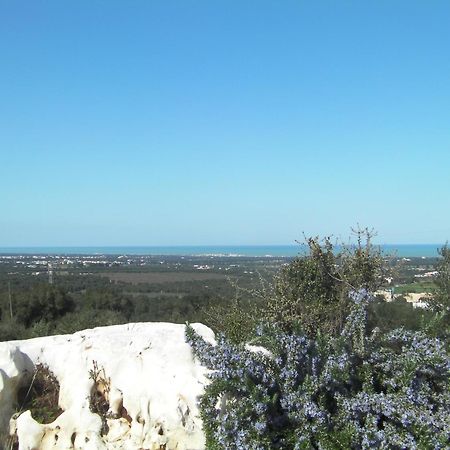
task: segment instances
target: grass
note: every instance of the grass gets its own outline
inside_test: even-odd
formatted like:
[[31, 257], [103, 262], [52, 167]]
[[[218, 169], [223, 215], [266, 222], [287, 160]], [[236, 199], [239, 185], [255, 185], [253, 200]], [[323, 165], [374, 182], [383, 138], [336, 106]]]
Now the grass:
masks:
[[109, 408], [109, 403], [107, 399], [111, 385], [110, 380], [105, 373], [104, 368], [99, 369], [97, 362], [93, 360], [93, 369], [89, 371], [90, 377], [94, 382], [94, 386], [91, 393], [90, 400], [90, 408], [91, 412], [99, 415], [102, 421], [101, 435], [106, 435], [109, 430], [107, 423], [107, 415]]
[[415, 293], [430, 292], [434, 292], [436, 288], [435, 282], [429, 281], [421, 281], [419, 282], [415, 282], [402, 285], [399, 286], [395, 286], [395, 294]]
[[227, 276], [224, 274], [197, 272], [107, 272], [103, 273], [99, 273], [100, 276], [109, 278], [110, 281], [117, 282], [122, 282], [134, 284], [145, 283], [167, 283], [193, 281], [202, 281], [214, 279], [221, 279], [226, 280]]
[[63, 412], [58, 403], [60, 386], [55, 376], [45, 364], [37, 364], [33, 376], [29, 385], [20, 389], [18, 393], [18, 403], [20, 406], [20, 411], [30, 410], [33, 417], [38, 423], [51, 423]]
[[[14, 415], [16, 417], [25, 411], [30, 410], [33, 418], [41, 424], [53, 422], [63, 411], [58, 405], [60, 385], [57, 379], [47, 366], [43, 364], [37, 364], [29, 383], [19, 389], [17, 395], [17, 401], [18, 409]], [[0, 436], [0, 449], [11, 450], [18, 450], [18, 443], [17, 434], [6, 436]]]

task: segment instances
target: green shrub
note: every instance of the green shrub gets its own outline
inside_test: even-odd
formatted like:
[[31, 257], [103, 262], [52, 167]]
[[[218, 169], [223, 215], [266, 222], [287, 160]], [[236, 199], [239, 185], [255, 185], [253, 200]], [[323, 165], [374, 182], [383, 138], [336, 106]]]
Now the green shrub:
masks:
[[435, 285], [436, 287], [432, 296], [428, 303], [430, 308], [434, 313], [432, 320], [428, 321], [424, 324], [424, 328], [429, 335], [440, 337], [448, 341], [450, 334], [450, 249], [446, 243], [442, 248], [438, 249], [440, 257], [435, 267], [437, 274], [435, 281]]
[[188, 326], [186, 330], [186, 337], [196, 355], [204, 365], [210, 369], [210, 381], [201, 400], [201, 411], [208, 449], [288, 450], [311, 449], [442, 449], [450, 447], [450, 434], [447, 427], [450, 422], [450, 360], [443, 341], [428, 338], [423, 333], [398, 330], [366, 334], [366, 313], [370, 297], [365, 290], [351, 293], [350, 313], [345, 322], [341, 335], [328, 339], [318, 336], [314, 339], [296, 332], [288, 333], [275, 325], [263, 326], [259, 331], [258, 344], [270, 350], [270, 354], [252, 351], [242, 344], [237, 345], [220, 336], [216, 346], [207, 343]]
[[372, 245], [373, 232], [367, 229], [353, 231], [356, 235], [356, 242], [353, 246], [333, 245], [329, 237], [321, 240], [317, 237], [307, 239], [308, 254], [297, 258], [283, 268], [275, 278], [273, 294], [267, 300], [267, 320], [280, 326], [286, 331], [301, 330], [312, 337], [318, 333], [336, 335], [342, 331], [345, 319], [349, 312], [348, 295], [350, 291], [363, 288], [373, 292], [383, 284], [389, 272], [389, 268], [379, 248]]

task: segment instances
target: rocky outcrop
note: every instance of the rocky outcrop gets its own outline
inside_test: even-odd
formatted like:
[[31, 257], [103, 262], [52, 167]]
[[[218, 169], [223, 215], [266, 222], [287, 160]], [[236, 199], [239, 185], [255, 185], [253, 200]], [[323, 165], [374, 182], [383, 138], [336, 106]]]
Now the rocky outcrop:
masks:
[[[199, 450], [204, 448], [204, 438], [197, 403], [206, 382], [206, 370], [194, 359], [190, 348], [184, 338], [184, 325], [164, 323], [135, 323], [82, 331], [71, 335], [45, 337], [28, 340], [0, 343], [0, 431], [5, 432], [9, 425], [11, 433], [17, 434], [20, 450], [73, 449], [155, 449]], [[52, 423], [37, 423], [29, 410], [13, 414], [18, 408], [16, 396], [20, 386], [30, 384], [34, 370], [37, 364], [45, 365], [56, 377], [60, 385], [59, 406], [63, 411]], [[194, 323], [193, 328], [208, 341], [214, 342], [213, 332], [204, 325]], [[102, 398], [107, 409], [102, 418], [93, 405], [93, 398]]]

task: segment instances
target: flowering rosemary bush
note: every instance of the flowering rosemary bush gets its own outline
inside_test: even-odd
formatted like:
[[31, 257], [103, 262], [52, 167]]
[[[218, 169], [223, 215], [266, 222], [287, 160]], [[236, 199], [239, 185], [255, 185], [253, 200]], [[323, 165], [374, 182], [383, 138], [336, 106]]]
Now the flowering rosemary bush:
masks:
[[379, 448], [402, 449], [442, 449], [450, 447], [450, 362], [444, 343], [421, 334], [399, 330], [383, 335], [376, 331], [367, 337], [365, 329], [367, 305], [370, 299], [366, 291], [362, 290], [351, 294], [352, 307], [341, 336], [328, 339], [319, 336], [313, 340], [303, 335], [281, 331], [274, 325], [259, 327], [256, 342], [271, 352], [256, 351], [242, 345], [231, 344], [220, 336], [215, 346], [205, 342], [190, 326], [186, 327], [186, 338], [200, 362], [210, 369], [210, 381], [201, 400], [201, 409], [208, 449], [251, 450], [288, 449], [360, 449]]

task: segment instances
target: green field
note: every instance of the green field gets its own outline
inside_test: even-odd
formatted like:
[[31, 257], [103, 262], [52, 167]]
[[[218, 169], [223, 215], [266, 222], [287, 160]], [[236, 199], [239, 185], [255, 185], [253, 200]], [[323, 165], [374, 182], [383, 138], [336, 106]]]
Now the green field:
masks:
[[434, 292], [436, 288], [435, 282], [431, 281], [419, 281], [421, 282], [416, 282], [395, 286], [395, 294], [417, 293], [428, 292]]

